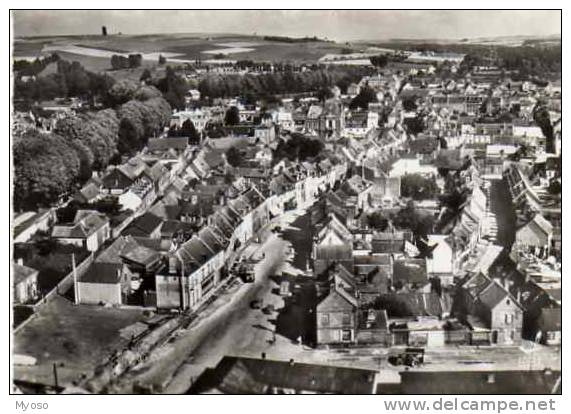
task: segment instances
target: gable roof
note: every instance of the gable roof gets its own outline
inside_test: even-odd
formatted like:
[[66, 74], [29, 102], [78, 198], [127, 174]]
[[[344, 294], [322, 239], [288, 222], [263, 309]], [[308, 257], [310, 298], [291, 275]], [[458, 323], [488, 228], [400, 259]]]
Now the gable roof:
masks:
[[117, 284], [121, 282], [121, 275], [123, 267], [123, 263], [118, 263], [96, 262], [98, 261], [92, 263], [86, 272], [80, 277], [79, 282], [84, 283], [111, 284]]
[[[455, 394], [459, 395], [474, 394], [548, 394], [552, 392], [560, 376], [560, 371], [541, 370], [531, 371], [527, 370], [499, 371], [421, 371], [400, 371], [401, 382], [393, 392], [400, 394]], [[379, 393], [384, 394], [383, 389], [393, 389], [380, 384], [378, 388]]]
[[435, 292], [426, 293], [420, 292], [400, 292], [398, 293], [392, 293], [382, 294], [381, 297], [388, 314], [392, 318], [427, 316], [436, 316], [440, 317], [444, 313], [450, 312], [451, 306], [451, 299], [449, 295], [443, 293], [440, 298]]
[[89, 182], [81, 188], [76, 194], [74, 198], [81, 202], [89, 202], [96, 198], [99, 194], [100, 190], [98, 185], [93, 182]]
[[489, 309], [493, 309], [504, 299], [510, 295], [504, 288], [494, 281], [491, 282], [486, 288], [482, 290], [478, 296], [479, 301]]
[[342, 394], [370, 394], [374, 392], [375, 377], [376, 371], [358, 368], [339, 367], [324, 365], [250, 358], [225, 356], [214, 369], [207, 369], [190, 389], [188, 393], [219, 392], [231, 394], [267, 394], [275, 387], [281, 389], [289, 389], [319, 393]]
[[350, 244], [352, 240], [352, 235], [345, 225], [340, 221], [336, 214], [329, 214], [328, 219], [326, 223], [323, 228], [319, 230], [317, 238], [317, 244], [324, 240], [324, 239], [329, 232], [332, 232], [338, 236], [342, 240], [346, 243]]
[[545, 234], [550, 236], [553, 232], [553, 227], [551, 223], [545, 219], [540, 213], [536, 214], [531, 222]]
[[155, 264], [160, 261], [161, 257], [159, 253], [145, 246], [136, 243], [136, 245], [128, 249], [121, 253], [121, 258], [122, 258], [130, 262], [136, 263], [147, 267], [151, 265]]
[[135, 218], [123, 232], [124, 235], [129, 235], [143, 237], [149, 236], [161, 226], [164, 220], [151, 213], [148, 212], [136, 218]]
[[345, 310], [350, 311], [355, 309], [358, 305], [358, 300], [341, 288], [335, 288], [330, 291], [329, 295], [324, 298], [317, 306], [317, 312], [338, 311], [343, 311]]
[[135, 181], [123, 171], [119, 168], [114, 168], [109, 172], [102, 177], [102, 187], [110, 189], [125, 189], [131, 186]]
[[17, 263], [13, 263], [12, 270], [13, 268], [13, 284], [17, 284], [25, 280], [29, 277], [33, 275], [38, 273], [38, 270], [32, 268], [24, 265], [21, 265]]
[[74, 219], [74, 223], [70, 225], [57, 225], [53, 227], [51, 236], [55, 238], [86, 238], [92, 235], [104, 226], [109, 223], [108, 218], [103, 214], [93, 210], [78, 210]]
[[136, 180], [139, 176], [140, 177], [148, 166], [139, 156], [134, 156], [115, 169], [121, 170], [120, 171], [132, 180]]

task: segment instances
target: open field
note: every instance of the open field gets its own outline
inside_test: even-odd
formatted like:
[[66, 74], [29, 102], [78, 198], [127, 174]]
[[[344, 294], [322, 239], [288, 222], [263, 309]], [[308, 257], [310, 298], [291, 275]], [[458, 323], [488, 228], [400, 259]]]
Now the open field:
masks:
[[63, 297], [58, 297], [41, 309], [34, 319], [13, 337], [13, 354], [29, 355], [37, 359], [37, 366], [14, 366], [14, 378], [38, 382], [53, 383], [53, 364], [65, 364], [57, 369], [60, 384], [68, 383], [76, 379], [82, 374], [90, 374], [98, 364], [115, 350], [124, 346], [129, 342], [128, 338], [121, 337], [119, 330], [145, 319], [141, 310], [135, 309], [117, 309], [94, 306], [76, 306]]
[[195, 35], [174, 35], [147, 35], [143, 36], [111, 35], [106, 37], [93, 35], [89, 36], [62, 36], [15, 39], [13, 47], [13, 57], [18, 58], [32, 58], [56, 52], [66, 59], [78, 61], [88, 69], [98, 71], [109, 69], [111, 56], [115, 54], [142, 53], [145, 61], [156, 62], [160, 54], [177, 62], [192, 61], [199, 59], [207, 59], [214, 54], [223, 53], [229, 58], [262, 61], [281, 61], [315, 63], [324, 55], [339, 53], [347, 46], [335, 43], [316, 41], [297, 43], [288, 43], [276, 41], [267, 41], [258, 36], [224, 35], [215, 36]]

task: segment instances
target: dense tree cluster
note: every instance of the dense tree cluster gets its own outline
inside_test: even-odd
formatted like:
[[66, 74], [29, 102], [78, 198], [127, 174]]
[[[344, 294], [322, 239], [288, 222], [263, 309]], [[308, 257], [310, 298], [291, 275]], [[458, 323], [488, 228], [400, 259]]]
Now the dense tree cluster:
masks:
[[424, 214], [416, 208], [413, 201], [410, 201], [405, 208], [398, 210], [400, 211], [391, 217], [394, 225], [400, 228], [409, 229], [414, 233], [416, 239], [426, 239], [428, 234], [433, 234], [434, 218], [429, 214]]
[[146, 92], [134, 91], [132, 95], [148, 99], [141, 100], [132, 99], [113, 109], [109, 108], [104, 110], [71, 116], [59, 120], [51, 134], [45, 134], [32, 130], [19, 137], [15, 137], [14, 150], [14, 202], [16, 209], [33, 208], [50, 205], [90, 177], [93, 170], [101, 170], [118, 159], [118, 155], [131, 154], [145, 145], [149, 137], [158, 134], [170, 120], [171, 108], [156, 89], [151, 87], [144, 87]]
[[175, 108], [181, 110], [185, 108], [185, 96], [191, 87], [184, 78], [178, 74], [169, 66], [166, 67], [165, 77], [160, 79], [154, 84], [163, 95], [172, 108]]
[[127, 57], [122, 55], [112, 55], [111, 60], [111, 66], [113, 70], [128, 69], [136, 68], [141, 66], [143, 58], [141, 54], [129, 54]]
[[321, 39], [316, 36], [310, 37], [305, 37], [297, 38], [285, 36], [264, 36], [264, 40], [269, 41], [279, 42], [286, 43], [296, 43], [319, 42], [327, 42], [327, 40]]
[[186, 119], [182, 124], [180, 128], [173, 126], [169, 129], [168, 136], [173, 137], [189, 137], [189, 143], [194, 144], [198, 144], [200, 141], [200, 133], [196, 129], [194, 123], [190, 119]]
[[67, 144], [76, 150], [81, 161], [81, 177], [88, 177], [91, 173], [92, 169], [99, 170], [105, 168], [109, 163], [117, 151], [117, 145], [118, 121], [115, 111], [108, 109], [102, 111], [79, 115], [74, 117], [67, 117], [59, 120], [54, 131], [58, 135], [64, 138]]
[[241, 163], [243, 158], [242, 155], [239, 150], [235, 147], [231, 147], [225, 152], [226, 159], [228, 163], [229, 164], [234, 167], [238, 167]]
[[438, 195], [439, 189], [434, 179], [432, 178], [426, 178], [418, 174], [406, 174], [401, 179], [401, 190], [402, 196], [411, 198], [417, 200], [431, 199]]
[[382, 232], [386, 230], [388, 226], [389, 222], [388, 218], [380, 211], [375, 211], [367, 216], [367, 222], [368, 226], [374, 229]]
[[541, 129], [543, 134], [546, 139], [546, 146], [545, 151], [548, 153], [555, 153], [555, 142], [554, 131], [552, 123], [550, 117], [549, 111], [544, 105], [538, 104], [534, 109], [533, 113], [533, 117], [535, 122]]
[[70, 189], [75, 179], [80, 173], [80, 158], [72, 146], [68, 145], [65, 139], [55, 134], [41, 134], [36, 131], [28, 131], [24, 135], [14, 140], [13, 150], [14, 170], [14, 203], [15, 207], [42, 205], [55, 202]]
[[402, 102], [403, 109], [406, 111], [416, 111], [416, 110], [418, 107], [417, 102], [416, 104], [417, 98], [415, 97], [411, 97], [404, 99]]
[[240, 121], [239, 112], [238, 108], [235, 106], [230, 106], [232, 107], [228, 108], [225, 114], [224, 123], [225, 125], [230, 126], [238, 125]]
[[258, 97], [280, 94], [318, 91], [323, 88], [338, 85], [343, 92], [349, 84], [359, 81], [363, 76], [370, 73], [370, 69], [359, 67], [353, 68], [345, 68], [321, 69], [313, 71], [300, 72], [288, 71], [255, 75], [210, 75], [201, 80], [198, 86], [201, 96], [213, 98], [239, 96], [250, 93]]
[[41, 73], [49, 64], [57, 62], [60, 58], [58, 54], [54, 54], [41, 58], [36, 58], [35, 60], [31, 61], [25, 59], [23, 60], [15, 60], [13, 64], [13, 70], [17, 78], [21, 78], [23, 76], [35, 76]]
[[349, 106], [351, 109], [355, 109], [359, 108], [364, 109], [368, 109], [369, 103], [377, 102], [377, 95], [375, 91], [371, 88], [367, 86], [362, 88], [361, 89], [358, 95], [354, 97]]
[[382, 68], [386, 66], [389, 62], [389, 57], [384, 54], [376, 56], [372, 56], [370, 59], [372, 65], [378, 68]]
[[40, 74], [33, 80], [24, 81], [18, 77], [14, 84], [14, 100], [26, 102], [31, 106], [32, 102], [37, 101], [48, 100], [56, 98], [75, 97], [79, 97], [89, 99], [104, 97], [107, 92], [114, 82], [112, 78], [104, 74], [97, 74], [86, 70], [77, 62], [71, 62], [63, 60], [57, 60], [57, 71], [44, 76]]
[[162, 98], [152, 98], [145, 101], [133, 100], [129, 101], [118, 108], [117, 113], [118, 117], [121, 121], [118, 133], [118, 145], [120, 153], [133, 153], [144, 147], [147, 143], [149, 138], [158, 135], [169, 122], [171, 109], [168, 103]]
[[403, 122], [406, 129], [409, 133], [413, 135], [417, 135], [423, 132], [426, 128], [426, 124], [424, 116], [422, 114], [419, 114], [415, 117], [405, 118]]
[[323, 151], [324, 145], [320, 140], [309, 138], [301, 134], [295, 133], [286, 141], [281, 138], [273, 155], [273, 160], [276, 162], [284, 158], [288, 159], [291, 161], [298, 160], [301, 162], [307, 159], [316, 157]]

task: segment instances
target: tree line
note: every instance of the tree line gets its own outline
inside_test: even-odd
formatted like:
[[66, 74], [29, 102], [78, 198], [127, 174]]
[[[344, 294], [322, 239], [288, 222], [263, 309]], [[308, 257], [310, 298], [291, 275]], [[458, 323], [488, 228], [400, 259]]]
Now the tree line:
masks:
[[364, 76], [370, 74], [372, 70], [362, 67], [349, 68], [320, 69], [315, 71], [297, 72], [289, 71], [256, 75], [251, 74], [243, 75], [209, 75], [199, 82], [198, 88], [202, 96], [213, 98], [228, 97], [242, 95], [249, 93], [261, 97], [278, 94], [317, 91], [323, 88], [338, 85], [342, 91], [346, 89], [348, 85], [359, 80]]
[[136, 68], [141, 66], [143, 59], [141, 54], [130, 54], [127, 56], [113, 54], [111, 58], [111, 66], [113, 70], [128, 69]]
[[36, 58], [35, 60], [31, 61], [25, 59], [21, 60], [15, 60], [13, 63], [13, 70], [16, 74], [16, 78], [20, 78], [23, 76], [35, 76], [42, 72], [49, 64], [57, 62], [60, 58], [58, 54], [53, 54], [42, 58]]
[[57, 66], [56, 71], [45, 76], [41, 75], [41, 71], [46, 67], [42, 64], [36, 64], [35, 69], [39, 71], [34, 79], [23, 81], [21, 76], [17, 76], [14, 83], [14, 103], [19, 102], [23, 104], [23, 109], [30, 109], [35, 101], [50, 100], [56, 98], [75, 97], [79, 97], [91, 100], [99, 98], [105, 99], [106, 94], [114, 82], [113, 78], [105, 74], [99, 74], [88, 71], [78, 62], [71, 62], [57, 58], [52, 62], [56, 62]]

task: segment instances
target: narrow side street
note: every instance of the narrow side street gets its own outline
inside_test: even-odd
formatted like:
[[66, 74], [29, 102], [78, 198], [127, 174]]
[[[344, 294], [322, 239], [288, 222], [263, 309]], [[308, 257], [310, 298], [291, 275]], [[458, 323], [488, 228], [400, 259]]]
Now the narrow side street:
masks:
[[507, 184], [504, 180], [492, 180], [490, 190], [490, 210], [495, 215], [497, 222], [497, 234], [496, 239], [498, 244], [504, 247], [509, 251], [510, 250], [515, 238], [516, 224], [516, 219], [510, 193]]

